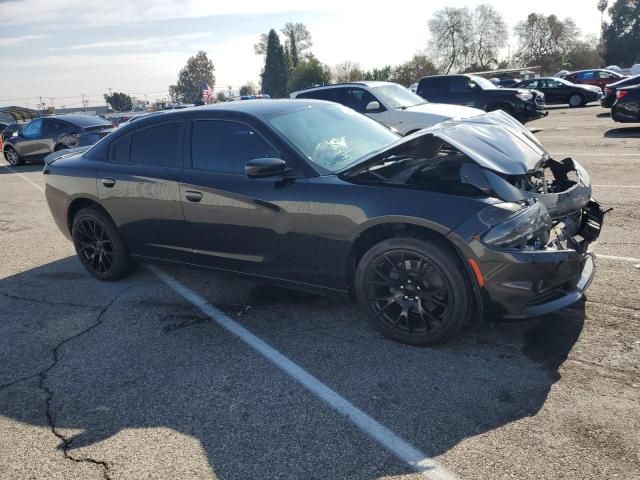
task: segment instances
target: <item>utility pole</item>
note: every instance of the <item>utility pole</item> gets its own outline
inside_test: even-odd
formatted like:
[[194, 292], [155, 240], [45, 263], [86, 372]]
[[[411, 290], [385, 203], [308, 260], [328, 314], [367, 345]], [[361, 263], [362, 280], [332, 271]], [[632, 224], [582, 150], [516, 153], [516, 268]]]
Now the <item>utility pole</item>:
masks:
[[82, 103], [83, 109], [86, 113], [87, 102], [85, 100], [85, 96], [87, 96], [83, 93], [81, 94], [82, 98]]
[[44, 106], [42, 98], [42, 96], [39, 96], [40, 101], [39, 108], [42, 111], [44, 111]]
[[55, 113], [54, 98], [50, 97], [49, 98], [51, 103], [51, 107], [53, 111], [54, 115]]

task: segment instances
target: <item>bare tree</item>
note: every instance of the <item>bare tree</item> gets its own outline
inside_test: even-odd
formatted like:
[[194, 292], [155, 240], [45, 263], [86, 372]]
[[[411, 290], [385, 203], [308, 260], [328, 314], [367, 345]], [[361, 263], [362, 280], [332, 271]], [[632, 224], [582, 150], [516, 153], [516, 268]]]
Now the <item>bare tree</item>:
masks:
[[287, 22], [281, 30], [282, 33], [285, 37], [285, 42], [296, 47], [298, 55], [302, 58], [308, 55], [312, 46], [312, 42], [311, 35], [306, 26], [302, 23], [293, 23]]
[[460, 8], [446, 7], [436, 11], [433, 17], [429, 20], [428, 25], [431, 35], [431, 51], [442, 71], [448, 73], [453, 69], [463, 69], [468, 64], [471, 55], [472, 33], [472, 18], [468, 7]]
[[257, 55], [265, 55], [266, 53], [267, 46], [268, 40], [268, 34], [266, 33], [262, 33], [259, 38], [258, 43], [254, 44], [254, 53]]
[[332, 70], [332, 74], [334, 82], [343, 82], [356, 81], [361, 80], [363, 76], [363, 72], [359, 63], [348, 60], [335, 65]]
[[[284, 47], [290, 49], [296, 58], [296, 64], [298, 58], [303, 58], [309, 55], [312, 44], [311, 35], [306, 26], [302, 23], [293, 23], [287, 22], [281, 30], [284, 37]], [[254, 46], [254, 53], [258, 55], [265, 55], [268, 41], [268, 34], [264, 33], [260, 35], [258, 42]]]
[[485, 70], [498, 63], [498, 56], [500, 49], [504, 47], [508, 38], [508, 33], [507, 26], [501, 14], [493, 7], [487, 4], [482, 4], [474, 8], [472, 24], [473, 31], [472, 56], [472, 61], [481, 70]]
[[542, 65], [544, 72], [565, 62], [567, 53], [570, 52], [580, 37], [580, 33], [574, 21], [569, 18], [561, 20], [555, 15], [546, 16], [542, 14], [530, 13], [526, 20], [518, 23], [514, 29], [515, 34], [518, 38], [519, 47], [516, 56], [521, 62], [530, 65]]

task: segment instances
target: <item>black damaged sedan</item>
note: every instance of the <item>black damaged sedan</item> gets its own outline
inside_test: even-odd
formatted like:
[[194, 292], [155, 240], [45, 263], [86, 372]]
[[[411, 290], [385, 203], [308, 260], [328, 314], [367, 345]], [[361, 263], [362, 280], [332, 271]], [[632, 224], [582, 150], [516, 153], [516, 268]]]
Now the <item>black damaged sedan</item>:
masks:
[[553, 160], [528, 130], [504, 113], [498, 111], [463, 120], [445, 122], [403, 138], [370, 119], [340, 105], [320, 101], [276, 100], [238, 102], [150, 115], [120, 129], [85, 152], [60, 156], [44, 166], [47, 202], [61, 231], [73, 242], [81, 262], [92, 275], [101, 280], [115, 280], [127, 275], [138, 261], [163, 262], [242, 274], [302, 290], [331, 295], [354, 295], [373, 324], [387, 336], [405, 343], [425, 345], [454, 337], [473, 311], [483, 319], [532, 317], [559, 309], [578, 301], [596, 273], [590, 246], [599, 235], [604, 213], [591, 197], [590, 179], [584, 169], [572, 159]]

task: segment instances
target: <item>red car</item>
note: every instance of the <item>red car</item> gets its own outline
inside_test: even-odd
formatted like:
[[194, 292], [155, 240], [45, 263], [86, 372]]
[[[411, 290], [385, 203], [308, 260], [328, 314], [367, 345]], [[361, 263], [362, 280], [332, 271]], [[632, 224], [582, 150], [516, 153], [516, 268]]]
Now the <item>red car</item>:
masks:
[[575, 84], [581, 84], [597, 86], [604, 91], [605, 86], [628, 77], [626, 76], [610, 70], [600, 69], [592, 69], [590, 70], [584, 70], [573, 72], [563, 76], [563, 78]]

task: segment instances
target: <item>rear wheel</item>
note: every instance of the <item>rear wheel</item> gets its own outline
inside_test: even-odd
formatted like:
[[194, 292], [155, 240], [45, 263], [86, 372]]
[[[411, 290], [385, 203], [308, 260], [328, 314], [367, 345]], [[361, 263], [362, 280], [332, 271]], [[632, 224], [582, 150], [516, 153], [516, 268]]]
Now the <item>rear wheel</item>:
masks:
[[582, 106], [584, 103], [584, 99], [582, 95], [578, 94], [575, 94], [571, 95], [568, 102], [570, 107], [576, 108]]
[[74, 218], [72, 228], [72, 235], [75, 249], [80, 260], [89, 273], [100, 280], [110, 281], [119, 279], [129, 274], [132, 269], [131, 259], [120, 234], [110, 218], [101, 211], [92, 207], [88, 207], [79, 211]]
[[6, 160], [13, 166], [18, 166], [24, 164], [24, 160], [20, 157], [17, 151], [13, 147], [7, 146], [4, 151], [4, 155]]
[[386, 336], [404, 343], [423, 346], [445, 341], [453, 337], [463, 325], [469, 312], [469, 292], [459, 263], [451, 252], [435, 243], [408, 237], [387, 239], [375, 245], [363, 256], [357, 267], [355, 283], [355, 289], [360, 306], [376, 328]]

